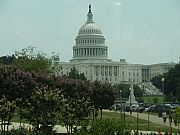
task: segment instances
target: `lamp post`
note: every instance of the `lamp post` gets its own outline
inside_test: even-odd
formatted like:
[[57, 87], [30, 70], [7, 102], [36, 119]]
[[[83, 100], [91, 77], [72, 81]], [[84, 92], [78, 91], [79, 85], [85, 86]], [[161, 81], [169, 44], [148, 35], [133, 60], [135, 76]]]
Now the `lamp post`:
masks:
[[164, 76], [161, 80], [162, 84], [162, 89], [163, 95], [163, 99], [164, 111], [165, 113], [165, 98], [164, 94], [165, 96], [164, 91], [164, 80], [165, 82]]
[[129, 88], [130, 92], [130, 115], [132, 115], [132, 101], [131, 92], [131, 88]]
[[[148, 132], [149, 130], [149, 110], [147, 111], [148, 117], [148, 124], [147, 122], [148, 126], [147, 124], [148, 128]], [[145, 89], [144, 83], [143, 82], [142, 87], [143, 85], [143, 92]], [[149, 95], [148, 97], [148, 105], [150, 101], [149, 99]]]
[[[171, 135], [172, 133], [172, 111], [170, 107], [169, 118], [170, 130]], [[172, 104], [172, 92], [170, 93], [171, 97], [171, 106]]]
[[135, 106], [137, 107], [137, 132], [138, 134], [139, 126], [139, 105]]
[[172, 104], [172, 100], [173, 96], [171, 91], [170, 96], [171, 94], [171, 106]]
[[119, 95], [120, 102], [120, 106], [121, 116], [122, 119], [122, 94], [121, 96], [122, 90], [119, 90], [120, 97]]
[[126, 123], [125, 116], [125, 101], [123, 106], [124, 116], [124, 127], [125, 125], [125, 121]]

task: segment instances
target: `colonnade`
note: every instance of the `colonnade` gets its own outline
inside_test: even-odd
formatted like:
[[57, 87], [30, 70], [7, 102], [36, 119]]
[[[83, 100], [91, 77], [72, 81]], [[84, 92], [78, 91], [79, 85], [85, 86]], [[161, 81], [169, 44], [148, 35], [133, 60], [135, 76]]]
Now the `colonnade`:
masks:
[[118, 66], [95, 66], [94, 69], [96, 76], [100, 76], [98, 75], [103, 76], [116, 76], [120, 74], [120, 67]]
[[84, 56], [98, 56], [96, 57], [100, 56], [104, 56], [107, 57], [107, 49], [105, 48], [76, 48], [78, 49], [73, 49], [73, 57]]

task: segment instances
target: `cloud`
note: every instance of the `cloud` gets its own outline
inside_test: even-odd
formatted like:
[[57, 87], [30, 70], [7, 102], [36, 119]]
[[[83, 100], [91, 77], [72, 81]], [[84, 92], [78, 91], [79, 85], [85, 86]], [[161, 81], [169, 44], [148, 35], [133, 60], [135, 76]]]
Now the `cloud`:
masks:
[[113, 0], [109, 1], [109, 3], [113, 4], [115, 6], [121, 6], [122, 4], [122, 2], [120, 1], [116, 1], [118, 0], [114, 1], [115, 0], [112, 1]]

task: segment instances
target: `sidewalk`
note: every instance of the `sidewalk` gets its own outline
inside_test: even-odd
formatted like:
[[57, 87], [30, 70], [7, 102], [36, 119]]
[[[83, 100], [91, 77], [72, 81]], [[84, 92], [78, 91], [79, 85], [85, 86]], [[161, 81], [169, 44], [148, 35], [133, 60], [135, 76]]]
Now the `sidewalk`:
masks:
[[[67, 132], [66, 128], [60, 125], [55, 125], [54, 130], [56, 130], [57, 133], [67, 133]], [[20, 125], [20, 123], [15, 122], [11, 122], [11, 125], [9, 125], [9, 130], [14, 129], [18, 129]], [[22, 123], [21, 126], [25, 128], [31, 128], [32, 130], [32, 125], [30, 125], [26, 123]], [[6, 128], [7, 130], [7, 125]]]
[[[150, 115], [149, 113], [149, 120], [150, 122], [162, 125], [170, 126], [169, 124], [169, 120], [167, 117], [166, 123], [163, 122], [163, 118], [161, 117], [156, 116], [154, 115]], [[140, 119], [148, 120], [148, 114], [143, 113], [139, 113], [139, 115], [138, 115]], [[174, 126], [176, 125], [172, 122], [171, 124], [172, 128], [178, 129], [178, 126]], [[133, 112], [132, 115], [133, 117], [137, 117], [137, 112]], [[126, 112], [126, 115], [130, 115], [130, 112]]]

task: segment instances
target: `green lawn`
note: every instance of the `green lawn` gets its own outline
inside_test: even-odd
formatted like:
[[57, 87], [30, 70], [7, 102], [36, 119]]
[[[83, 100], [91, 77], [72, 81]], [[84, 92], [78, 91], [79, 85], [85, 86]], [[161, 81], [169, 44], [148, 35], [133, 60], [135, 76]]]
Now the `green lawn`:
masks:
[[[123, 113], [115, 112], [109, 112], [103, 111], [103, 113], [102, 117], [105, 119], [120, 119], [124, 124], [124, 113], [122, 112]], [[136, 130], [137, 128], [137, 118], [127, 115], [125, 115], [125, 123], [128, 127], [128, 128], [132, 130]], [[156, 124], [149, 122], [149, 130], [152, 131], [158, 131], [159, 127], [163, 133], [163, 131], [165, 131], [169, 130], [169, 127], [168, 126], [164, 126], [162, 125]], [[139, 125], [138, 123], [139, 130], [148, 131], [148, 121], [142, 119], [138, 119], [139, 123], [138, 121]], [[17, 115], [10, 121], [13, 122], [20, 122], [20, 120], [19, 116]], [[29, 123], [23, 119], [21, 121], [23, 123]], [[175, 129], [173, 129], [173, 132], [177, 132], [177, 130]], [[100, 111], [98, 117], [99, 119], [100, 117]]]
[[154, 95], [156, 96], [151, 95], [149, 96], [143, 96], [144, 103], [150, 104], [154, 104], [153, 99], [156, 98], [158, 99], [157, 104], [162, 104], [163, 102], [164, 97], [160, 95], [161, 96]]
[[[124, 122], [124, 114], [122, 113], [123, 114], [116, 112], [103, 112], [103, 116], [101, 116], [105, 119], [118, 119], [122, 120], [123, 124]], [[130, 115], [125, 115], [125, 122], [128, 127], [132, 130], [136, 130], [137, 128], [137, 118], [129, 116]], [[156, 124], [149, 122], [149, 130], [151, 131], [155, 131], [157, 132], [159, 128], [160, 128], [163, 133], [164, 130], [164, 132], [168, 130], [169, 130], [171, 129], [167, 126], [163, 126], [163, 125]], [[139, 130], [148, 131], [148, 121], [142, 119], [138, 119]], [[173, 129], [173, 132], [177, 132], [177, 130], [175, 129]]]

